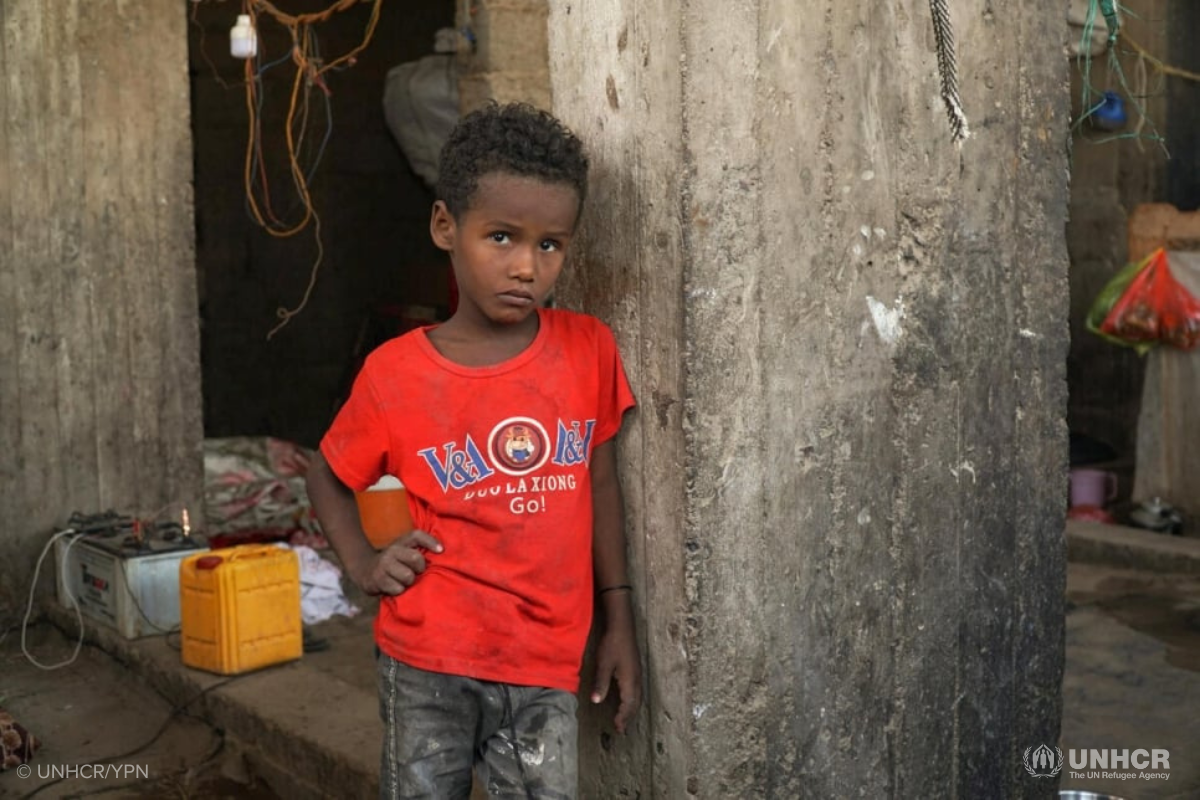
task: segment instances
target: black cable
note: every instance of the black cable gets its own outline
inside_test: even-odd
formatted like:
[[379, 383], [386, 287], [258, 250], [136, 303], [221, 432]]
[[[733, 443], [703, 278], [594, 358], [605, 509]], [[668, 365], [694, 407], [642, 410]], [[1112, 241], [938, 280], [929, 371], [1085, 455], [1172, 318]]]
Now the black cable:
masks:
[[152, 621], [146, 613], [141, 605], [133, 588], [130, 583], [127, 567], [127, 560], [119, 557], [126, 593], [133, 602], [139, 614], [146, 623], [161, 635], [168, 636], [173, 633], [180, 632], [180, 627], [176, 626], [170, 629], [163, 629]]
[[[127, 758], [138, 754], [156, 743], [173, 721], [175, 717], [190, 705], [212, 690], [223, 687], [244, 676], [238, 675], [223, 680], [202, 689], [185, 702], [173, 707], [161, 726], [150, 739], [143, 744], [125, 753], [89, 760], [90, 764], [105, 763]], [[66, 780], [65, 776], [44, 784], [23, 796], [20, 800], [29, 800], [48, 788]], [[217, 733], [223, 745], [224, 733], [218, 729], [214, 729]], [[204, 720], [189, 712], [187, 715], [197, 719]], [[109, 790], [115, 787], [105, 787]], [[207, 759], [200, 764], [206, 763]]]
[[150, 783], [157, 784], [192, 771], [198, 771], [211, 761], [224, 750], [225, 742], [224, 732], [215, 728], [216, 738], [216, 743], [212, 751], [208, 754], [196, 765], [173, 771], [158, 777], [149, 777], [114, 786], [110, 785], [101, 787], [75, 794], [64, 796], [63, 800], [68, 800], [108, 793], [117, 790], [132, 788]]

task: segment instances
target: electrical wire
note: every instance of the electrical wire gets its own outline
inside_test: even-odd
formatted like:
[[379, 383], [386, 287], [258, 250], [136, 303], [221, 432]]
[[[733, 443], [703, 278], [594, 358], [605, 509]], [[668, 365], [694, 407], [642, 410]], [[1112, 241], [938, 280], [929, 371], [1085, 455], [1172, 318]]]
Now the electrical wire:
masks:
[[155, 623], [144, 610], [130, 582], [127, 567], [127, 559], [121, 558], [119, 560], [127, 596], [132, 600], [135, 607], [142, 619], [148, 626], [156, 631], [161, 635], [168, 636], [181, 630], [178, 625], [168, 629], [165, 629]]
[[[44, 547], [36, 563], [34, 574], [31, 581], [27, 607], [21, 626], [21, 650], [29, 662], [40, 669], [50, 671], [71, 665], [77, 659], [84, 641], [84, 628], [81, 610], [78, 602], [71, 591], [69, 583], [65, 578], [70, 548], [84, 536], [73, 528], [67, 528], [51, 536]], [[64, 549], [60, 566], [60, 575], [64, 576], [63, 583], [64, 590], [76, 615], [79, 630], [79, 634], [74, 651], [69, 658], [56, 664], [48, 665], [40, 663], [29, 651], [27, 645], [27, 629], [33, 606], [36, 588], [42, 564], [47, 554], [56, 541], [67, 536], [73, 536]]]
[[[329, 71], [340, 71], [353, 65], [357, 57], [371, 42], [380, 20], [382, 0], [372, 0], [370, 15], [361, 41], [345, 53], [327, 62], [321, 55], [314, 26], [359, 5], [360, 0], [336, 0], [322, 11], [302, 14], [288, 14], [268, 0], [241, 0], [241, 11], [249, 16], [253, 27], [258, 31], [260, 19], [271, 18], [287, 30], [291, 41], [289, 51], [271, 62], [263, 63], [263, 53], [247, 59], [244, 68], [245, 99], [247, 111], [247, 138], [243, 176], [246, 209], [252, 220], [272, 236], [282, 238], [292, 237], [312, 224], [316, 243], [316, 256], [309, 271], [309, 279], [300, 301], [294, 308], [280, 307], [275, 310], [279, 323], [266, 334], [268, 341], [305, 308], [311, 297], [324, 255], [319, 219], [310, 187], [333, 131], [331, 91], [324, 77]], [[290, 59], [295, 67], [284, 125], [286, 161], [296, 199], [287, 213], [277, 214], [273, 203], [262, 130], [265, 72]], [[306, 151], [311, 95], [316, 90], [324, 96], [326, 121], [324, 136], [310, 159], [311, 147]], [[201, 30], [201, 54], [209, 62], [203, 47], [203, 28], [196, 17], [200, 0], [193, 0], [191, 19]], [[293, 215], [297, 208], [303, 209], [298, 218]]]
[[[43, 548], [36, 563], [28, 597], [26, 611], [19, 627], [21, 631], [21, 651], [29, 662], [40, 669], [50, 671], [71, 665], [77, 660], [85, 638], [85, 627], [81, 608], [68, 580], [70, 551], [78, 542], [99, 540], [105, 537], [84, 532], [90, 519], [77, 514], [72, 516], [73, 525], [52, 535]], [[68, 536], [72, 537], [63, 550], [59, 568], [63, 591], [76, 617], [79, 632], [74, 651], [70, 657], [56, 664], [49, 665], [39, 662], [28, 649], [27, 634], [41, 568], [46, 556], [58, 540]], [[126, 593], [147, 625], [163, 635], [168, 635], [178, 632], [178, 628], [165, 629], [155, 623], [145, 611], [131, 586], [126, 561], [119, 558]], [[152, 522], [169, 509], [176, 506], [184, 507], [182, 501], [173, 501], [164, 505], [143, 522]], [[1, 644], [15, 627], [4, 630], [0, 638]], [[105, 521], [114, 521], [120, 519], [110, 512]]]
[[214, 63], [210, 57], [205, 47], [206, 39], [206, 32], [203, 24], [199, 22], [198, 16], [197, 16], [200, 4], [199, 0], [193, 0], [191, 11], [189, 15], [189, 21], [198, 29], [199, 33], [198, 49], [203, 59], [210, 69], [215, 80], [226, 90], [231, 88], [227, 82], [221, 77]]
[[[304, 214], [299, 221], [288, 224], [264, 217], [254, 190], [253, 180], [256, 152], [261, 162], [260, 100], [256, 96], [262, 93], [261, 75], [272, 65], [259, 69], [257, 56], [246, 61], [245, 70], [246, 98], [249, 121], [244, 182], [252, 216], [256, 222], [274, 236], [288, 237], [304, 229], [312, 221], [313, 209], [308, 179], [316, 165], [305, 169], [301, 164], [301, 151], [307, 119], [308, 96], [315, 88], [328, 95], [330, 91], [323, 77], [326, 72], [352, 62], [359, 53], [368, 46], [378, 24], [382, 4], [378, 0], [374, 2], [362, 41], [348, 52], [326, 64], [320, 55], [312, 25], [328, 20], [334, 13], [349, 10], [358, 0], [338, 0], [321, 12], [298, 15], [288, 15], [266, 0], [243, 0], [243, 9], [257, 29], [260, 12], [271, 16], [289, 31], [292, 45], [290, 55], [296, 66], [284, 128], [288, 166], [296, 191], [304, 206]], [[264, 174], [261, 188], [265, 204], [270, 196]], [[301, 111], [300, 121], [301, 136], [296, 136], [298, 106]]]
[[314, 232], [317, 254], [310, 270], [309, 280], [300, 302], [294, 309], [288, 309], [282, 306], [276, 309], [276, 315], [281, 321], [267, 333], [267, 340], [271, 339], [297, 315], [306, 307], [316, 283], [320, 265], [323, 259], [324, 249], [320, 234], [320, 220], [314, 210], [313, 214], [314, 224]]
[[[149, 748], [159, 740], [178, 715], [194, 702], [213, 690], [226, 686], [252, 672], [227, 678], [202, 689], [186, 701], [173, 707], [164, 721], [157, 730], [147, 741], [135, 748], [123, 753], [89, 760], [92, 764], [109, 763], [129, 758], [138, 754]], [[188, 771], [197, 769], [210, 761], [224, 748], [224, 732], [218, 729], [213, 729], [218, 739], [218, 745], [198, 764], [175, 774], [181, 774]], [[61, 777], [43, 784], [22, 797], [21, 800], [29, 800], [47, 789], [64, 781], [67, 777]], [[203, 718], [189, 712], [185, 715], [207, 723]], [[102, 787], [102, 791], [111, 791], [120, 787]], [[144, 780], [128, 784], [127, 786], [145, 783]], [[162, 779], [155, 777], [155, 782]]]
[[[327, 62], [321, 56], [314, 25], [329, 20], [334, 14], [347, 11], [358, 4], [359, 0], [337, 0], [322, 11], [295, 15], [284, 12], [268, 0], [242, 0], [242, 9], [257, 31], [259, 18], [270, 17], [288, 30], [292, 47], [287, 55], [262, 66], [259, 55], [247, 60], [244, 68], [248, 130], [243, 177], [247, 210], [254, 222], [275, 238], [288, 238], [313, 225], [317, 256], [310, 267], [308, 281], [300, 301], [294, 308], [278, 307], [275, 312], [279, 321], [265, 337], [271, 339], [307, 306], [312, 294], [324, 255], [320, 221], [309, 186], [332, 134], [331, 91], [324, 77], [326, 73], [353, 65], [357, 56], [369, 45], [379, 23], [382, 0], [374, 0], [361, 42], [345, 53]], [[263, 74], [289, 57], [295, 65], [284, 128], [287, 166], [297, 201], [287, 214], [277, 215], [273, 206], [262, 136]], [[310, 98], [313, 90], [324, 94], [326, 117], [325, 135], [310, 162], [305, 164], [305, 146], [309, 125]], [[303, 209], [298, 219], [292, 216], [297, 206]]]
[[1168, 65], [1150, 53], [1126, 33], [1123, 37], [1123, 41], [1151, 64], [1155, 71], [1163, 75], [1176, 77], [1195, 82], [1200, 82], [1200, 73], [1192, 72], [1181, 68]]
[[[71, 548], [81, 540], [101, 540], [102, 536], [85, 534], [73, 527], [55, 533], [47, 542], [39, 556], [31, 583], [27, 608], [21, 626], [21, 645], [24, 656], [37, 668], [49, 671], [70, 665], [76, 661], [84, 640], [84, 624], [80, 606], [71, 590], [70, 583], [66, 578]], [[51, 665], [42, 664], [27, 649], [26, 635], [41, 567], [45, 557], [58, 540], [67, 536], [72, 537], [64, 549], [59, 567], [64, 590], [76, 615], [79, 628], [79, 637], [72, 655], [64, 661]], [[202, 690], [183, 703], [173, 707], [167, 718], [150, 739], [136, 748], [121, 754], [95, 759], [89, 763], [106, 763], [131, 757], [152, 746], [163, 734], [177, 715], [208, 692], [221, 687], [242, 676], [238, 675], [218, 682]], [[170, 634], [179, 633], [179, 628], [163, 629], [150, 619], [131, 588], [125, 560], [121, 558], [121, 567], [127, 595], [132, 599], [137, 610], [147, 624], [166, 635], [168, 644]], [[195, 770], [212, 760], [224, 747], [224, 734], [217, 730], [218, 740], [216, 747], [198, 764], [187, 769]], [[23, 797], [30, 798], [63, 781], [65, 777], [41, 785]], [[143, 779], [120, 787], [107, 786], [97, 790], [105, 792], [145, 783]], [[156, 517], [177, 503], [169, 503], [155, 513]], [[78, 796], [95, 793], [86, 792]], [[189, 770], [181, 770], [178, 775]], [[198, 719], [194, 714], [187, 714]], [[159, 777], [155, 781], [163, 780]]]

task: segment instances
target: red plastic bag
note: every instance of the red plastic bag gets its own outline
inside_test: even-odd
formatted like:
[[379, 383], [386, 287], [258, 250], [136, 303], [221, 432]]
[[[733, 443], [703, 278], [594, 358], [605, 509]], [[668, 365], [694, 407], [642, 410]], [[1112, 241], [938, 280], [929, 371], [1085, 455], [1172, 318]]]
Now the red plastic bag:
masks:
[[1171, 275], [1165, 251], [1160, 247], [1147, 260], [1145, 267], [1140, 270], [1111, 308], [1100, 327], [1102, 333], [1128, 343], [1145, 343], [1160, 342], [1184, 350], [1193, 350], [1200, 342], [1200, 303]]

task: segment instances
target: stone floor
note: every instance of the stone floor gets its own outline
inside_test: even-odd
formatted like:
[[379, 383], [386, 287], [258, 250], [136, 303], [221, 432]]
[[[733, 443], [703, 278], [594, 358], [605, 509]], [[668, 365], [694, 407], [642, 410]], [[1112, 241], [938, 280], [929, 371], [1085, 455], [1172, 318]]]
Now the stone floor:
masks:
[[[52, 671], [39, 670], [22, 654], [20, 629], [0, 634], [0, 702], [45, 741], [28, 778], [11, 771], [0, 773], [0, 797], [198, 798], [369, 797], [375, 793], [380, 726], [376, 710], [369, 599], [351, 597], [368, 611], [353, 619], [337, 618], [309, 629], [328, 646], [298, 661], [230, 679], [183, 668], [174, 637], [153, 637], [130, 642], [95, 627], [71, 665]], [[1200, 575], [1158, 572], [1158, 560], [1154, 569], [1072, 562], [1068, 574], [1067, 657], [1061, 749], [1168, 749], [1171, 755], [1169, 780], [1073, 777], [1065, 765], [1060, 786], [1104, 792], [1130, 800], [1200, 798]], [[44, 621], [27, 630], [26, 649], [43, 664], [67, 660], [74, 650], [74, 614], [46, 605], [54, 624]], [[73, 764], [115, 766], [118, 775], [61, 777], [48, 771]]]

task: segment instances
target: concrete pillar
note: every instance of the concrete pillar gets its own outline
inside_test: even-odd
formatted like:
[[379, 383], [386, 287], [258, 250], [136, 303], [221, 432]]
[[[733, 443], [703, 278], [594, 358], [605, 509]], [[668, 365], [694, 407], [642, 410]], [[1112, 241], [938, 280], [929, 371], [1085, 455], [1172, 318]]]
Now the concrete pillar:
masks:
[[[187, 70], [186, 8], [176, 3], [0, 1], [0, 301], [0, 621], [21, 620], [36, 562], [52, 531], [64, 527], [72, 512], [175, 516], [183, 506], [202, 520], [203, 480], [199, 329], [194, 248], [192, 145]], [[39, 591], [52, 584], [53, 558], [44, 562]]]
[[1058, 741], [1063, 650], [1067, 310], [1067, 68], [1060, 27], [1046, 24], [1044, 4], [1023, 0], [1003, 7], [950, 0], [963, 105], [973, 134], [961, 149], [954, 144], [941, 99], [929, 4], [923, 0], [797, 4], [776, 0], [591, 0], [551, 5], [549, 45], [554, 110], [586, 139], [594, 156], [594, 183], [580, 248], [561, 286], [560, 299], [609, 320], [618, 333], [641, 406], [622, 437], [622, 462], [648, 667], [648, 707], [633, 738], [611, 738], [607, 715], [585, 714], [581, 735], [584, 797], [1049, 796], [1054, 779], [1030, 777], [1021, 760], [1025, 749]]

